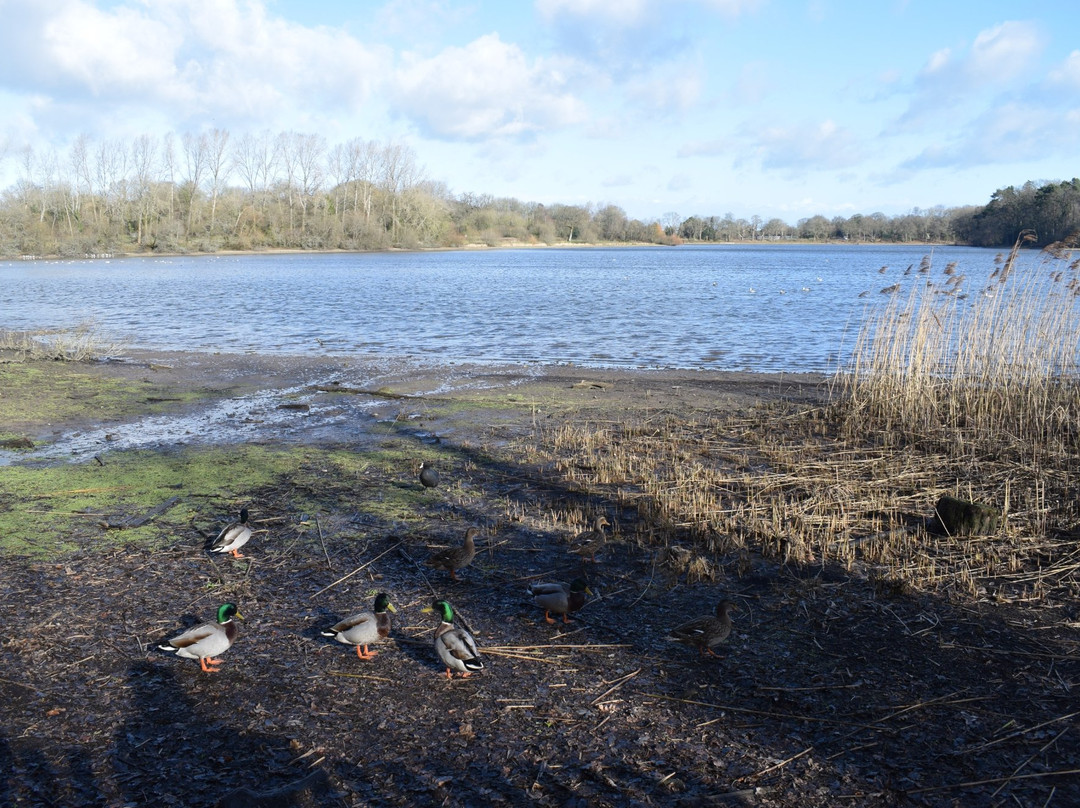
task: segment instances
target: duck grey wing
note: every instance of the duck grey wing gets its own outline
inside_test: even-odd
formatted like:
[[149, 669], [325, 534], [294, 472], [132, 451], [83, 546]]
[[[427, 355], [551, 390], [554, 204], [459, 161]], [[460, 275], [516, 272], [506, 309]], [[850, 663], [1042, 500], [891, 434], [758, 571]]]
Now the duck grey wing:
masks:
[[371, 612], [363, 612], [351, 616], [344, 619], [329, 629], [322, 632], [324, 636], [334, 637], [342, 642], [356, 645], [374, 642], [379, 637], [376, 622], [376, 616]]

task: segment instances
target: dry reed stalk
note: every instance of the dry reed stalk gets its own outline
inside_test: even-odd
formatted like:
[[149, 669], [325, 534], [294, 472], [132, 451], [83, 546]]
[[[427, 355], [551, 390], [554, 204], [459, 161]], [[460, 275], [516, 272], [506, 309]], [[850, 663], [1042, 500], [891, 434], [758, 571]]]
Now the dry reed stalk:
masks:
[[548, 664], [562, 664], [564, 660], [561, 657], [557, 658], [547, 658], [542, 656], [538, 656], [523, 654], [517, 654], [488, 647], [484, 647], [481, 653], [500, 657], [511, 658], [534, 662], [540, 662]]
[[781, 768], [811, 752], [816, 748], [811, 746], [798, 753], [788, 758], [757, 772], [737, 778], [736, 782], [740, 783], [759, 778], [771, 772]]
[[596, 705], [603, 700], [609, 695], [631, 679], [638, 675], [643, 670], [639, 668], [633, 672], [624, 676], [617, 680], [615, 682], [610, 688], [590, 702], [591, 705]]
[[1068, 728], [1062, 730], [1053, 738], [1041, 747], [1034, 753], [1027, 758], [1019, 765], [1013, 771], [1008, 780], [1004, 781], [991, 795], [991, 800], [1014, 779], [1025, 766], [1026, 766], [1040, 754], [1044, 752], [1052, 746], [1070, 729]]
[[968, 788], [983, 785], [989, 785], [1016, 780], [1040, 779], [1050, 777], [1076, 775], [1080, 774], [1080, 768], [1063, 770], [1016, 775], [1012, 775], [1005, 777], [992, 778], [916, 789], [907, 790], [904, 794], [920, 794], [960, 788]]
[[326, 591], [336, 586], [369, 566], [383, 556], [400, 546], [403, 542], [399, 542], [363, 564], [349, 573], [311, 595], [308, 599], [312, 599]]
[[486, 646], [484, 650], [519, 651], [535, 650], [538, 651], [546, 651], [552, 649], [563, 649], [586, 650], [590, 651], [617, 648], [627, 648], [632, 646], [628, 644], [546, 644], [542, 645], [510, 646]]
[[735, 713], [741, 713], [813, 723], [819, 723], [880, 731], [880, 728], [865, 724], [820, 717], [760, 710], [729, 705], [724, 705], [652, 693], [636, 692], [636, 695], [691, 705], [707, 707]]
[[347, 673], [334, 671], [328, 671], [327, 675], [338, 677], [353, 678], [366, 679], [385, 682], [393, 682], [394, 680], [389, 678], [366, 674]]

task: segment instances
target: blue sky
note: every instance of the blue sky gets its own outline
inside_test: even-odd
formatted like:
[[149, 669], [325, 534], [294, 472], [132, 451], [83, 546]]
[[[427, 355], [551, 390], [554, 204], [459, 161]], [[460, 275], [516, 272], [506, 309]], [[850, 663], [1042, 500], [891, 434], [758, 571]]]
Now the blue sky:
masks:
[[666, 214], [779, 217], [791, 223], [817, 213], [832, 216], [984, 203], [1000, 186], [1080, 176], [1080, 2], [1000, 2], [992, 0], [656, 0], [392, 0], [388, 2], [280, 0], [0, 0], [0, 185], [8, 187], [18, 175], [25, 145], [63, 155], [75, 137], [86, 134], [93, 142], [222, 128], [231, 134], [293, 131], [322, 134], [331, 146], [354, 138], [410, 145], [428, 178], [445, 182], [452, 193], [485, 193], [530, 201], [621, 205], [631, 217], [650, 219]]

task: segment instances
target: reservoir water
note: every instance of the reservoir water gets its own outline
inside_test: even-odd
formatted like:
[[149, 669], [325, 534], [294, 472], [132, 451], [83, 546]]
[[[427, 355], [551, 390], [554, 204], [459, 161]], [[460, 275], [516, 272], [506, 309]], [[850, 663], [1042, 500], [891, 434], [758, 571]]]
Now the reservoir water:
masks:
[[[106, 338], [144, 349], [167, 350], [413, 357], [438, 362], [531, 362], [758, 371], [829, 372], [844, 362], [868, 308], [886, 302], [882, 289], [942, 279], [944, 267], [952, 261], [974, 295], [986, 284], [1000, 251], [958, 246], [713, 246], [532, 249], [403, 253], [240, 255], [0, 262], [0, 329], [63, 328], [89, 322]], [[917, 267], [931, 255], [931, 272], [920, 276]], [[1040, 260], [1034, 251], [1022, 261]]]

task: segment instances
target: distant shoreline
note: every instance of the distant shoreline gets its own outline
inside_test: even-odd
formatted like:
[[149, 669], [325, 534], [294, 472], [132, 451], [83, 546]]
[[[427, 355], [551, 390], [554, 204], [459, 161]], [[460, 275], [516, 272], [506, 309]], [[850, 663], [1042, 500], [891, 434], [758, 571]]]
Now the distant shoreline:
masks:
[[201, 257], [255, 255], [335, 255], [401, 253], [472, 252], [529, 249], [623, 249], [652, 248], [675, 249], [680, 247], [733, 246], [758, 248], [787, 247], [795, 248], [808, 247], [924, 247], [928, 249], [967, 247], [982, 249], [968, 245], [946, 242], [927, 242], [817, 241], [704, 241], [670, 245], [647, 242], [579, 242], [536, 243], [517, 241], [497, 245], [473, 244], [453, 246], [406, 248], [393, 247], [381, 249], [351, 249], [330, 248], [324, 249], [270, 248], [245, 250], [225, 249], [210, 251], [126, 251], [110, 253], [86, 254], [79, 256], [55, 254], [41, 255], [23, 255], [0, 257], [0, 260], [17, 261], [80, 260], [113, 260], [123, 258], [162, 257]]

